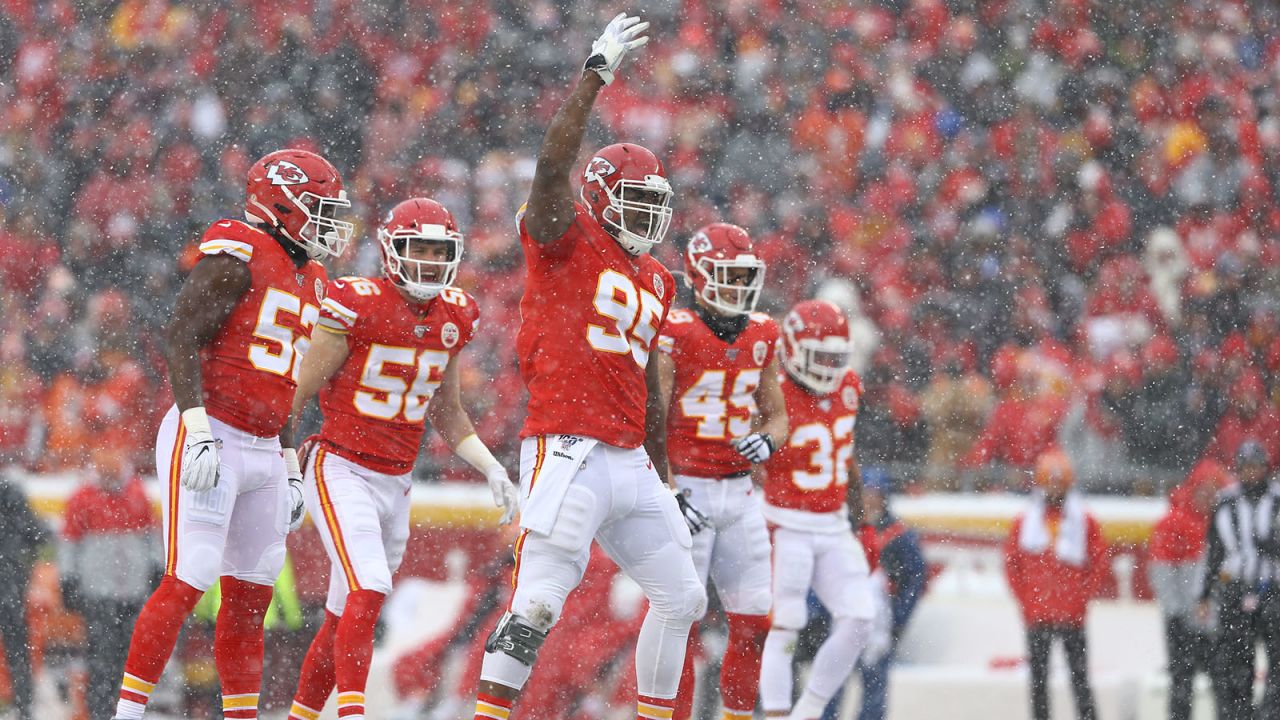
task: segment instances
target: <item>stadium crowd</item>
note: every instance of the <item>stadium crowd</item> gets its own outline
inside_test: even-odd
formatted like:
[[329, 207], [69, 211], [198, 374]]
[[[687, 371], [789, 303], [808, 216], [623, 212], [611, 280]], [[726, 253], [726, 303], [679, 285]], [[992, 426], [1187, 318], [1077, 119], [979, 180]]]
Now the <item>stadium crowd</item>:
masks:
[[[606, 91], [588, 146], [622, 137], [651, 147], [666, 161], [676, 192], [674, 228], [658, 256], [674, 270], [690, 231], [720, 217], [748, 228], [770, 264], [763, 309], [775, 312], [816, 293], [849, 310], [866, 390], [858, 432], [860, 461], [889, 468], [898, 482], [938, 489], [1004, 484], [1051, 445], [1064, 447], [1086, 488], [1130, 492], [1169, 487], [1203, 456], [1231, 464], [1242, 441], [1254, 437], [1280, 463], [1280, 6], [1266, 0], [1095, 2], [1085, 0], [676, 1], [645, 3], [653, 38], [645, 59]], [[512, 352], [522, 271], [512, 220], [527, 191], [538, 141], [581, 53], [561, 51], [617, 10], [587, 0], [455, 3], [444, 0], [223, 0], [209, 4], [168, 0], [1, 0], [0, 13], [0, 461], [47, 472], [75, 468], [100, 445], [129, 449], [140, 469], [149, 469], [156, 423], [171, 401], [158, 348], [171, 303], [203, 226], [221, 216], [238, 216], [248, 162], [287, 144], [320, 150], [345, 173], [361, 238], [329, 274], [378, 272], [375, 224], [390, 205], [415, 193], [433, 196], [454, 210], [468, 237], [459, 283], [482, 302], [482, 328], [468, 362], [464, 396], [484, 438], [513, 461], [524, 398]], [[464, 473], [433, 440], [428, 477]]]

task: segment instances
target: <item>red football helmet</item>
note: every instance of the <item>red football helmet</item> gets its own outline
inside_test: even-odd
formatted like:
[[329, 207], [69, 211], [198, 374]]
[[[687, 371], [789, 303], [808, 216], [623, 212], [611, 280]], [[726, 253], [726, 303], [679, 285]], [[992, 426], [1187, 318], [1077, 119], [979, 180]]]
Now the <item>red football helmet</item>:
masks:
[[828, 394], [837, 388], [849, 367], [851, 352], [848, 320], [840, 309], [829, 301], [809, 300], [795, 305], [782, 322], [781, 363], [791, 377], [817, 394]]
[[[442, 204], [427, 198], [414, 198], [400, 203], [392, 209], [378, 229], [377, 234], [381, 246], [385, 272], [388, 277], [413, 298], [422, 301], [434, 298], [455, 280], [463, 250], [463, 238], [452, 215]], [[436, 247], [424, 251], [431, 257], [422, 257], [424, 250], [411, 248], [411, 243], [427, 243]]]
[[630, 254], [639, 255], [647, 252], [664, 238], [672, 217], [671, 201], [673, 194], [662, 164], [652, 152], [638, 145], [627, 143], [609, 145], [598, 151], [585, 167], [580, 197], [592, 215], [619, 243]]
[[353, 235], [353, 223], [337, 220], [338, 209], [350, 208], [339, 172], [326, 160], [315, 153], [297, 149], [287, 149], [270, 153], [251, 166], [247, 180], [245, 216], [250, 222], [266, 225], [300, 246], [314, 259], [341, 256]]
[[[685, 254], [685, 277], [701, 301], [728, 315], [742, 315], [755, 310], [763, 284], [766, 264], [755, 255], [752, 240], [744, 229], [736, 225], [725, 223], [713, 223], [698, 230], [689, 241]], [[746, 270], [746, 284], [734, 282], [741, 276], [733, 270]]]

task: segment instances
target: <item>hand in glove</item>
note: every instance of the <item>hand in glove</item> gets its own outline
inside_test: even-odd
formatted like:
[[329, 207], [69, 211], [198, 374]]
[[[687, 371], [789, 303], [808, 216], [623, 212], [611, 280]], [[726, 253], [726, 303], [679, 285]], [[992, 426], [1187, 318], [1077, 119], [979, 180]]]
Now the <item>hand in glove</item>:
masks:
[[485, 474], [495, 505], [503, 510], [500, 524], [505, 525], [513, 520], [518, 510], [519, 504], [519, 496], [517, 488], [510, 480], [507, 472], [502, 465], [493, 465]]
[[757, 432], [735, 440], [732, 443], [735, 449], [744, 457], [753, 463], [764, 463], [775, 451], [774, 441], [769, 434]]
[[691, 504], [687, 496], [687, 490], [682, 491], [680, 488], [671, 488], [681, 513], [686, 521], [692, 534], [696, 534], [704, 529], [710, 527], [710, 521], [707, 516]]
[[649, 22], [641, 22], [638, 17], [630, 17], [620, 12], [608, 25], [600, 37], [592, 43], [591, 53], [584, 65], [584, 71], [595, 71], [606, 85], [611, 84], [614, 78], [614, 74], [619, 68], [626, 53], [647, 43], [649, 38], [641, 34], [649, 27]]
[[180, 472], [180, 481], [183, 487], [193, 492], [205, 492], [217, 486], [219, 475], [218, 443], [212, 435], [207, 415], [203, 407], [195, 407], [182, 412], [181, 421], [186, 433]]
[[294, 448], [285, 448], [282, 452], [286, 468], [288, 483], [288, 490], [290, 494], [291, 510], [289, 532], [297, 531], [302, 525], [306, 512], [304, 498], [302, 489], [303, 479], [297, 452]]

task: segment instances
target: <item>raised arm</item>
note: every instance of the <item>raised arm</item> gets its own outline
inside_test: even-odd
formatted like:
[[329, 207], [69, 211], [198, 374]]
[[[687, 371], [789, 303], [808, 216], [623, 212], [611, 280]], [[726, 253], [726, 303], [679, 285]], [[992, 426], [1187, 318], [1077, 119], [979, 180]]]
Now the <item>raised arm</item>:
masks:
[[559, 239], [574, 219], [574, 210], [570, 174], [580, 148], [592, 106], [601, 88], [611, 82], [626, 53], [645, 44], [649, 39], [641, 34], [649, 26], [635, 17], [628, 17], [623, 13], [615, 17], [592, 46], [592, 53], [585, 63], [583, 73], [570, 96], [556, 113], [547, 131], [540, 151], [524, 218], [525, 227], [536, 242], [546, 244]]

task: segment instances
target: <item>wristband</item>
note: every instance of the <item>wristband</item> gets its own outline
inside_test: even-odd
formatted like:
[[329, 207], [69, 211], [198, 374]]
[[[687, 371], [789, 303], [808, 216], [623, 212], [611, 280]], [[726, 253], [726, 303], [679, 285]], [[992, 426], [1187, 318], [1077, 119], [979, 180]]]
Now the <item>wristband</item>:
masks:
[[500, 466], [500, 464], [476, 433], [472, 433], [462, 440], [454, 449], [455, 454], [481, 473], [487, 474], [493, 466]]
[[287, 477], [291, 478], [300, 478], [302, 474], [296, 450], [293, 448], [283, 448], [282, 454], [286, 468]]
[[205, 408], [202, 406], [198, 406], [187, 409], [181, 413], [181, 417], [183, 425], [188, 433], [202, 432], [211, 434], [211, 428]]

